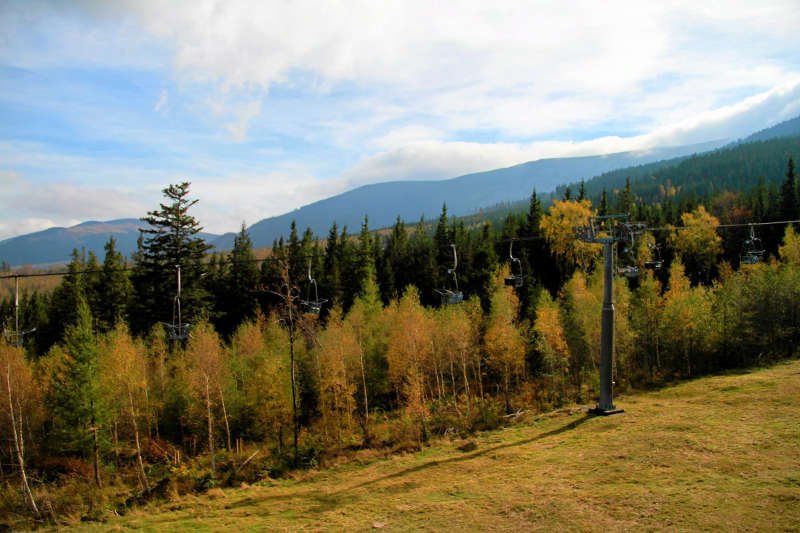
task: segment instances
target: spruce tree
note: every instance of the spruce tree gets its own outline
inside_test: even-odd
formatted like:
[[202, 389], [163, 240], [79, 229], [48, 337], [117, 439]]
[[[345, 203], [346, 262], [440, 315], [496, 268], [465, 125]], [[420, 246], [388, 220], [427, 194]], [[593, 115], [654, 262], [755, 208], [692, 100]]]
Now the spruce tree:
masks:
[[340, 245], [338, 229], [336, 222], [334, 222], [329, 231], [325, 246], [323, 262], [323, 273], [321, 286], [323, 287], [330, 301], [330, 307], [341, 305], [342, 295], [343, 294], [341, 284], [342, 268], [339, 251]]
[[75, 323], [77, 318], [78, 300], [86, 298], [86, 282], [83, 272], [86, 267], [85, 254], [83, 250], [73, 249], [70, 262], [67, 267], [67, 272], [50, 297], [47, 313], [47, 322], [41, 326], [37, 332], [37, 343], [42, 354], [53, 345], [62, 339], [66, 327]]
[[784, 220], [796, 220], [800, 214], [800, 210], [798, 207], [798, 191], [797, 182], [794, 170], [794, 160], [790, 157], [787, 164], [787, 169], [784, 180], [781, 186], [780, 195], [780, 217]]
[[259, 275], [252, 241], [243, 222], [240, 232], [234, 237], [234, 245], [228, 260], [229, 264], [226, 279], [226, 308], [228, 315], [226, 326], [222, 331], [226, 336], [232, 334], [236, 327], [244, 321], [254, 317], [258, 307], [256, 292]]
[[92, 325], [93, 321], [89, 307], [84, 298], [80, 297], [77, 304], [76, 322], [68, 326], [65, 333], [61, 362], [52, 378], [52, 387], [47, 400], [49, 409], [52, 414], [51, 448], [70, 455], [78, 455], [88, 459], [92, 458], [95, 465], [95, 480], [99, 485], [99, 472], [98, 474], [100, 429], [103, 422], [103, 411], [100, 398], [98, 363], [98, 348]]
[[181, 295], [182, 323], [190, 323], [205, 312], [208, 305], [208, 295], [200, 281], [204, 272], [203, 259], [211, 247], [198, 235], [203, 229], [189, 211], [199, 200], [189, 198], [189, 182], [182, 182], [162, 189], [167, 202], [161, 204], [159, 209], [151, 212], [140, 220], [147, 223], [147, 227], [140, 229], [141, 237], [135, 259], [135, 265], [132, 278], [136, 296], [136, 312], [132, 320], [133, 331], [143, 334], [154, 323], [159, 321], [169, 323], [173, 320], [173, 299], [177, 291], [177, 267], [180, 267], [182, 290]]
[[600, 204], [598, 210], [598, 216], [604, 216], [608, 214], [609, 208], [607, 192], [605, 188], [603, 188], [601, 196]]
[[104, 246], [105, 255], [96, 290], [98, 298], [95, 312], [98, 326], [101, 331], [110, 331], [119, 320], [126, 320], [133, 289], [130, 279], [129, 273], [124, 270], [126, 266], [123, 256], [116, 248], [116, 240], [112, 236]]
[[404, 223], [398, 215], [384, 251], [384, 267], [378, 278], [382, 291], [382, 295], [385, 302], [400, 296], [407, 285], [413, 283], [414, 274], [411, 268], [411, 261], [408, 232]]

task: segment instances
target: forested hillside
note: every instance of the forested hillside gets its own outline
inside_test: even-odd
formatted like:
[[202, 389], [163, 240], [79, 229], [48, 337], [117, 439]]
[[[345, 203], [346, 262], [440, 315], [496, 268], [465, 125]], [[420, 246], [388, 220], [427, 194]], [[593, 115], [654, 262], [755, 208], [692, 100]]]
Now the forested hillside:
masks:
[[398, 221], [390, 232], [372, 233], [365, 219], [357, 236], [332, 226], [324, 240], [291, 224], [289, 239], [276, 241], [268, 258], [256, 259], [249, 233], [242, 227], [230, 254], [207, 255], [188, 182], [169, 186], [162, 207], [147, 214], [148, 227], [131, 262], [126, 262], [110, 239], [103, 260], [76, 252], [58, 287], [49, 294], [29, 291], [24, 277], [4, 276], [21, 287], [19, 307], [8, 297], [1, 306], [5, 342], [0, 347], [0, 433], [12, 446], [0, 449], [0, 463], [17, 465], [0, 473], [7, 481], [3, 503], [7, 512], [27, 513], [60, 523], [78, 516], [99, 517], [107, 504], [122, 510], [148, 499], [239, 483], [319, 464], [353, 448], [392, 450], [419, 449], [432, 435], [469, 433], [502, 425], [520, 410], [545, 411], [571, 402], [592, 403], [597, 394], [602, 276], [601, 248], [576, 239], [576, 230], [596, 214], [629, 213], [640, 229], [617, 249], [615, 376], [619, 391], [792, 356], [800, 339], [800, 240], [791, 221], [800, 220], [800, 198], [793, 160], [778, 150], [769, 165], [782, 167], [780, 187], [761, 191], [720, 190], [704, 202], [688, 197], [670, 207], [636, 193], [632, 185], [608, 192], [594, 206], [583, 187], [545, 208], [534, 192], [525, 213], [507, 215], [500, 228], [452, 219], [444, 208], [432, 230]]
[[[602, 174], [585, 182], [586, 195], [599, 201], [603, 190], [610, 192], [623, 188], [628, 180], [633, 192], [645, 203], [675, 201], [686, 199], [706, 201], [724, 191], [748, 191], [759, 186], [768, 188], [778, 186], [783, 179], [786, 168], [786, 162], [790, 157], [796, 160], [800, 157], [800, 135], [738, 144], [701, 154], [613, 171]], [[567, 185], [557, 189], [557, 194], [563, 195]], [[572, 183], [569, 187], [575, 190], [580, 184]]]

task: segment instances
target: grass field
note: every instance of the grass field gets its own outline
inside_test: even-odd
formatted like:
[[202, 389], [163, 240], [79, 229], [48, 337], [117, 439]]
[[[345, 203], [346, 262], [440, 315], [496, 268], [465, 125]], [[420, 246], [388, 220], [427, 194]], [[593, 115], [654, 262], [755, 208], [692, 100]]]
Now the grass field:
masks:
[[440, 441], [420, 452], [306, 473], [293, 480], [268, 480], [251, 488], [215, 490], [209, 496], [189, 497], [140, 509], [105, 523], [81, 525], [87, 530], [204, 531], [390, 530], [473, 531], [606, 531], [635, 530], [800, 531], [800, 360], [752, 372], [705, 378], [652, 392], [616, 398], [626, 413], [609, 417], [590, 417], [577, 409], [542, 416], [512, 428], [478, 435], [473, 440], [478, 448], [465, 452], [464, 441]]

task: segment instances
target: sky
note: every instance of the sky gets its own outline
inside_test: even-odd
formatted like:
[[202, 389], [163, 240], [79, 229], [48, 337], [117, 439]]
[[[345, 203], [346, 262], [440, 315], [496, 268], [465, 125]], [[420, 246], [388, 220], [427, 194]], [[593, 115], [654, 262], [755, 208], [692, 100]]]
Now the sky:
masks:
[[208, 232], [224, 233], [370, 182], [442, 179], [548, 157], [598, 154], [737, 138], [800, 114], [800, 1], [774, 1], [472, 1], [456, 2], [355, 0], [299, 1], [76, 1], [0, 0], [0, 239], [77, 222], [143, 216], [162, 202], [161, 190], [169, 184], [190, 180], [195, 215]]

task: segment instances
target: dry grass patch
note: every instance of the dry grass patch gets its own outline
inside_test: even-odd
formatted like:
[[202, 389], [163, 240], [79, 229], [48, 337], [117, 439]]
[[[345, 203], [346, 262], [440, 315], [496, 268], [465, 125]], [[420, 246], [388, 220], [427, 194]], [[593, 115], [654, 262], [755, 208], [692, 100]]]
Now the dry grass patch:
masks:
[[694, 530], [790, 531], [800, 529], [800, 360], [753, 372], [700, 379], [655, 392], [619, 398], [617, 403], [627, 412], [611, 417], [590, 417], [574, 410], [540, 417], [528, 424], [476, 436], [466, 452], [463, 441], [445, 442], [417, 453], [378, 459], [366, 465], [353, 462], [288, 480], [273, 480], [241, 490], [227, 489], [224, 498], [191, 497], [177, 503], [149, 506], [103, 524], [80, 526], [86, 529], [138, 529], [146, 531], [268, 531], [371, 530], [376, 526], [387, 531], [425, 530], [444, 531], [523, 531]]

